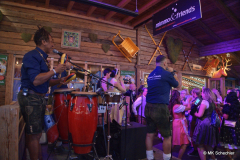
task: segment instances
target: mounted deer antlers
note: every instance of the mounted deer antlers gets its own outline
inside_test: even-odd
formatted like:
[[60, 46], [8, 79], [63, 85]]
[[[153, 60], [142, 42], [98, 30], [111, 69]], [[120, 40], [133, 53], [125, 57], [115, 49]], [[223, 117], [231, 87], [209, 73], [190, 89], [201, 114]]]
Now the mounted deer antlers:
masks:
[[233, 65], [232, 64], [228, 65], [227, 63], [232, 60], [228, 59], [225, 58], [226, 63], [225, 70], [229, 71], [230, 70], [232, 69], [226, 67]]
[[226, 70], [227, 71], [228, 71], [230, 70], [231, 69], [226, 67], [233, 65], [232, 64], [228, 65], [228, 62], [232, 60], [228, 59], [225, 58], [226, 64], [225, 66], [224, 63], [225, 65], [223, 57], [221, 55], [222, 59], [222, 63], [223, 65], [222, 66], [218, 71], [214, 72], [212, 78], [220, 78], [223, 74], [223, 76], [227, 76]]

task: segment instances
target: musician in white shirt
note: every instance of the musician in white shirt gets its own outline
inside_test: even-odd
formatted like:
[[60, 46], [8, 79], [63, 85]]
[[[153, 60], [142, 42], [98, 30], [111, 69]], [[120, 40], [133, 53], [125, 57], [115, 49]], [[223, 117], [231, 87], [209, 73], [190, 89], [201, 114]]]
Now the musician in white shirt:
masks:
[[[133, 104], [132, 108], [133, 112], [135, 115], [138, 122], [139, 123], [146, 124], [145, 117], [145, 113], [144, 115], [145, 110], [146, 100], [147, 90], [148, 92], [147, 88], [143, 88], [142, 91], [143, 91], [141, 96], [137, 98], [137, 99]], [[138, 111], [137, 113], [137, 108], [139, 105]], [[141, 119], [142, 117], [142, 121]]]

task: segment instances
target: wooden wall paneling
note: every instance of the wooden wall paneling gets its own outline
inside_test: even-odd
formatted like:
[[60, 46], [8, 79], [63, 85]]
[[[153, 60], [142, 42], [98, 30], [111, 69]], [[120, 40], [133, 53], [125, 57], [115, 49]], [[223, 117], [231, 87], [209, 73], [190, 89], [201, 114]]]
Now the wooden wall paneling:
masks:
[[14, 72], [15, 58], [13, 54], [8, 54], [7, 70], [6, 79], [5, 84], [6, 82], [5, 98], [5, 103], [6, 105], [11, 103], [12, 102], [13, 88], [13, 82]]
[[[141, 35], [140, 33], [141, 41], [141, 45], [140, 43], [141, 49], [141, 55], [140, 60], [141, 58], [141, 63], [140, 68], [149, 68], [147, 69], [152, 70], [155, 68], [156, 58], [159, 54], [156, 54], [152, 62], [152, 66], [147, 66], [148, 62], [151, 57], [152, 53], [154, 52], [156, 47], [155, 46], [152, 41], [147, 32], [142, 26], [137, 29], [141, 30]], [[205, 75], [205, 72], [199, 71], [197, 71], [191, 72], [189, 68], [187, 67], [185, 71], [180, 71], [184, 64], [185, 60], [185, 58], [183, 52], [181, 51], [179, 55], [178, 59], [175, 64], [172, 64], [169, 59], [168, 60], [168, 65], [173, 68], [180, 73], [186, 73], [194, 75], [194, 74], [201, 75]], [[183, 49], [187, 52], [189, 51], [193, 43], [192, 39], [189, 39], [187, 35], [185, 37], [184, 33], [182, 34], [175, 34], [179, 32], [175, 30], [170, 30], [166, 35], [166, 37], [172, 36], [174, 39], [179, 38], [183, 41]], [[190, 67], [193, 63], [197, 64], [204, 65], [202, 62], [198, 62], [196, 58], [199, 58], [199, 48], [195, 46], [189, 58]], [[162, 54], [168, 58], [167, 50], [166, 45], [166, 38], [164, 38], [164, 40], [160, 47]], [[162, 33], [154, 37], [155, 41], [159, 42], [164, 33]], [[149, 31], [152, 35], [152, 30], [150, 29], [149, 30]], [[147, 24], [151, 26], [151, 23]], [[150, 28], [151, 28], [152, 27], [147, 27]]]
[[38, 11], [42, 11], [50, 13], [53, 13], [61, 15], [65, 15], [70, 17], [74, 17], [82, 19], [86, 20], [85, 19], [96, 22], [101, 23], [110, 24], [108, 25], [118, 26], [124, 28], [132, 29], [133, 28], [126, 25], [120, 24], [119, 24], [112, 22], [106, 21], [104, 20], [91, 17], [88, 17], [73, 13], [63, 12], [65, 11], [60, 11], [58, 7], [54, 7], [56, 8], [54, 10], [50, 5], [49, 9], [36, 6], [30, 5], [23, 5], [18, 3], [4, 1], [0, 2], [0, 3], [2, 6], [5, 5], [17, 7], [26, 9], [30, 9]]
[[[25, 19], [20, 19], [28, 17], [25, 20], [28, 24], [39, 24], [40, 21], [44, 25], [51, 24], [51, 23], [56, 27], [60, 25], [65, 26], [73, 27], [78, 28], [86, 28], [94, 30], [99, 30], [105, 32], [115, 33], [117, 34], [119, 30], [121, 30], [121, 34], [126, 36], [135, 37], [135, 33], [129, 30], [132, 30], [124, 28], [120, 27], [114, 26], [109, 27], [109, 24], [97, 23], [89, 20], [82, 19], [65, 15], [60, 15], [56, 13], [49, 14], [48, 12], [41, 11], [37, 11], [26, 9], [21, 10], [20, 13], [15, 11], [13, 11], [6, 9], [9, 6], [2, 6], [0, 9], [2, 10], [3, 14], [12, 19], [10, 20], [16, 22], [21, 22]], [[14, 8], [8, 8], [14, 9], [18, 7], [12, 7]], [[30, 13], [32, 14], [30, 15], [26, 15]], [[107, 26], [108, 30], [105, 30]], [[68, 23], [64, 22], [68, 21]], [[70, 28], [73, 29], [75, 28]]]
[[[27, 6], [19, 6], [14, 4], [12, 5], [7, 5], [0, 2], [1, 5], [0, 8], [4, 15], [3, 21], [1, 22], [0, 29], [0, 48], [6, 51], [10, 56], [17, 55], [24, 55], [29, 51], [35, 49], [35, 44], [32, 36], [32, 40], [27, 43], [24, 42], [21, 37], [21, 33], [25, 32], [34, 35], [37, 29], [37, 25], [40, 24], [43, 26], [47, 26], [52, 28], [51, 34], [54, 40], [54, 44], [56, 49], [62, 52], [69, 54], [73, 60], [81, 61], [85, 62], [86, 61], [94, 63], [109, 64], [115, 65], [118, 64], [122, 69], [126, 70], [135, 71], [135, 64], [137, 61], [136, 57], [132, 58], [133, 63], [129, 63], [127, 60], [120, 52], [111, 42], [113, 36], [120, 30], [123, 38], [130, 37], [136, 44], [136, 31], [128, 27], [121, 28], [123, 27], [116, 25], [109, 25], [110, 23], [103, 24], [96, 21], [92, 21], [88, 19], [81, 19], [77, 16], [66, 14], [58, 14], [58, 12], [52, 12], [47, 9], [32, 8]], [[81, 43], [80, 50], [66, 49], [61, 48], [61, 40], [62, 28], [73, 30], [79, 30], [82, 32], [81, 37]], [[9, 77], [8, 84], [8, 89], [4, 90], [6, 93], [5, 103], [8, 104], [12, 101], [13, 77]], [[98, 35], [98, 40], [93, 44], [88, 37], [89, 33], [94, 33]], [[106, 43], [110, 44], [110, 49], [107, 53], [103, 52], [101, 47], [102, 43]], [[57, 54], [50, 53], [48, 58], [60, 58]], [[14, 66], [7, 68], [12, 70], [7, 73], [13, 76]], [[14, 57], [11, 63], [14, 64]], [[120, 40], [117, 41], [121, 42]]]
[[0, 106], [0, 129], [1, 133], [0, 144], [0, 158], [4, 160], [18, 160], [18, 153], [19, 155], [18, 149], [19, 141], [18, 143], [19, 137], [19, 106], [17, 105], [3, 105], [5, 106]]

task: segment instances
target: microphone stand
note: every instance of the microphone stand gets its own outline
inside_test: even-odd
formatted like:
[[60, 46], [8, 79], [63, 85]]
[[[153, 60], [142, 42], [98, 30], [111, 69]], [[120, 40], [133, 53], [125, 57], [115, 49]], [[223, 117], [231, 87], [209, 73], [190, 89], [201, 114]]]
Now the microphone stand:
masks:
[[[74, 63], [69, 60], [67, 61], [69, 62], [75, 66], [77, 67], [72, 68], [74, 69], [72, 70], [85, 72], [90, 73], [86, 75], [89, 77], [93, 77], [97, 79], [98, 81], [100, 78], [100, 77], [96, 75], [93, 74], [87, 70], [86, 70], [83, 68]], [[117, 89], [119, 89], [115, 86], [112, 85], [114, 84], [112, 84], [107, 81], [103, 79], [101, 80], [108, 85], [109, 85]]]

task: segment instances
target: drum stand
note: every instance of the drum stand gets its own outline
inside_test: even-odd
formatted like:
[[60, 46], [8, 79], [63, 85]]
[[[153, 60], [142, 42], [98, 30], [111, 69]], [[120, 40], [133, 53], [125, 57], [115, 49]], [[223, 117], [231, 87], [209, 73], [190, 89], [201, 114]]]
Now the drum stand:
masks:
[[103, 159], [113, 160], [112, 155], [109, 155], [110, 145], [110, 141], [111, 137], [110, 132], [110, 121], [111, 123], [110, 117], [110, 113], [112, 113], [108, 111], [110, 110], [107, 103], [107, 112], [108, 126], [108, 136], [107, 137], [108, 141], [107, 154], [105, 158]]
[[[94, 159], [97, 158], [95, 159], [99, 160], [99, 158], [97, 154], [96, 148], [95, 148], [97, 133], [97, 131], [95, 131], [93, 139], [93, 142], [90, 144], [73, 144], [71, 133], [69, 133], [69, 143], [72, 149], [74, 147], [72, 146], [81, 147], [85, 147], [92, 146], [93, 150], [94, 148], [93, 155], [85, 154], [77, 154], [78, 159], [81, 160], [84, 155], [90, 156], [94, 158]], [[71, 150], [69, 150], [68, 157], [71, 156]]]

